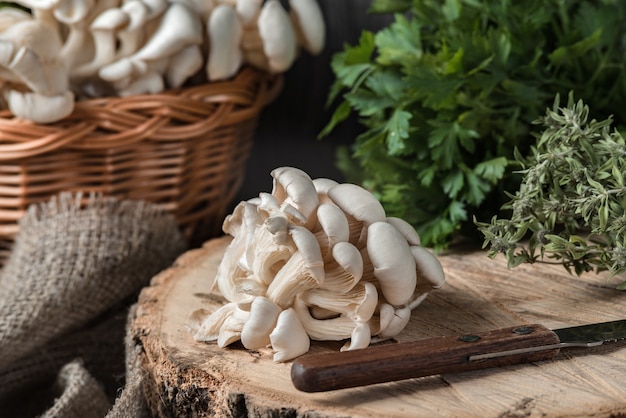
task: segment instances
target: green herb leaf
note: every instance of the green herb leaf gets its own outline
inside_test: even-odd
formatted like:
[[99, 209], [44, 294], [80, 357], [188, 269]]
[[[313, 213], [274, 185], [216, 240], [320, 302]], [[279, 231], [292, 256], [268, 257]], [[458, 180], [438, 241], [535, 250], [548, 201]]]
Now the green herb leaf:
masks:
[[[421, 234], [423, 244], [444, 247], [454, 240], [456, 234], [475, 226], [454, 207], [481, 218], [491, 218], [495, 206], [512, 205], [516, 214], [535, 214], [536, 242], [544, 242], [546, 229], [565, 225], [567, 234], [588, 222], [602, 234], [625, 227], [611, 222], [614, 207], [626, 199], [615, 191], [621, 178], [613, 174], [610, 166], [600, 167], [596, 148], [609, 133], [603, 131], [611, 114], [620, 130], [626, 120], [626, 58], [623, 31], [626, 20], [626, 2], [611, 0], [536, 0], [514, 1], [484, 0], [373, 0], [370, 12], [393, 14], [391, 23], [376, 32], [363, 31], [357, 45], [347, 45], [332, 57], [331, 67], [336, 78], [329, 92], [328, 102], [338, 106], [320, 135], [326, 135], [353, 112], [365, 129], [352, 146], [352, 163], [344, 165], [379, 197], [386, 210], [410, 221]], [[604, 186], [607, 196], [600, 190], [585, 202], [550, 200], [548, 187], [560, 193], [575, 183], [574, 191], [582, 196], [596, 186], [586, 180], [585, 167], [591, 164], [596, 167], [587, 174]], [[559, 136], [572, 142], [562, 143], [548, 154], [543, 152], [545, 136], [534, 137], [538, 119], [541, 126], [547, 122], [573, 132]], [[594, 110], [599, 125], [588, 123], [584, 131], [577, 130], [589, 114], [583, 105], [560, 107], [554, 98], [571, 92]], [[519, 252], [514, 242], [506, 240], [497, 243], [513, 258], [512, 264], [541, 257], [540, 251]], [[583, 257], [565, 265], [573, 271], [584, 271], [592, 265]], [[523, 175], [527, 177], [523, 199], [507, 202], [520, 186]], [[506, 227], [520, 231], [529, 218]], [[595, 217], [601, 204], [609, 216]], [[536, 199], [547, 199], [546, 205], [536, 207]], [[539, 160], [526, 159], [535, 151]], [[547, 108], [554, 113], [542, 118]], [[610, 265], [611, 272], [621, 268], [617, 265]]]

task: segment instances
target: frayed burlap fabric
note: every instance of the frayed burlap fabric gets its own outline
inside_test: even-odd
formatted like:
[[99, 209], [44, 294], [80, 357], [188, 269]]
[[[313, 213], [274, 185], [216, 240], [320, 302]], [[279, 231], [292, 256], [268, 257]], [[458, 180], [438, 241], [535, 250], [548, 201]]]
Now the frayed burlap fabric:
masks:
[[150, 203], [76, 194], [62, 194], [43, 204], [31, 206], [20, 222], [20, 229], [10, 256], [0, 272], [0, 416], [16, 417], [25, 416], [66, 417], [103, 417], [112, 405], [124, 384], [126, 368], [124, 338], [128, 312], [138, 292], [157, 273], [171, 264], [186, 248], [173, 217]]

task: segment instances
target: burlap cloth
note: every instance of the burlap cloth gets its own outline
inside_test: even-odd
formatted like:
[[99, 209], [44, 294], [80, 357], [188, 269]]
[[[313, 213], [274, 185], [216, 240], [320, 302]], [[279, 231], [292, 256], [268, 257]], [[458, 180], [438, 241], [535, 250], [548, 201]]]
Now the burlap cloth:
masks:
[[57, 417], [61, 418], [120, 417], [140, 417], [148, 415], [141, 388], [142, 378], [138, 362], [140, 349], [125, 332], [139, 291], [157, 273], [170, 265], [186, 248], [173, 217], [150, 203], [93, 196], [62, 194], [43, 204], [31, 206], [20, 222], [20, 229], [10, 256], [0, 271], [0, 417]]

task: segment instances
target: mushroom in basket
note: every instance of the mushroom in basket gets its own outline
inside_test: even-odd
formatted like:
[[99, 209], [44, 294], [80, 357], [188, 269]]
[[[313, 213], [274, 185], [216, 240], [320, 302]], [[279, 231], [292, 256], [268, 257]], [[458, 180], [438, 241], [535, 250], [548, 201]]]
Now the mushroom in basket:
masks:
[[0, 8], [0, 85], [5, 104], [15, 116], [38, 123], [51, 123], [62, 119], [73, 111], [75, 100], [94, 97], [151, 94], [185, 85], [226, 79], [235, 75], [243, 65], [251, 65], [273, 74], [287, 71], [296, 59], [301, 48], [312, 54], [320, 53], [325, 43], [325, 25], [321, 9], [315, 0], [289, 0], [287, 11], [279, 0], [22, 0]]

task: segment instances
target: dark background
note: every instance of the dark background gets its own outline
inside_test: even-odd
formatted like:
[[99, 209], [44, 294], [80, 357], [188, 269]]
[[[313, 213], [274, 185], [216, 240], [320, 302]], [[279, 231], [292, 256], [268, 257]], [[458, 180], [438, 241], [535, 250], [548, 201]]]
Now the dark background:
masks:
[[295, 63], [284, 75], [284, 87], [279, 97], [263, 111], [254, 140], [251, 156], [246, 167], [246, 177], [237, 201], [248, 199], [256, 196], [261, 192], [271, 192], [272, 180], [270, 174], [271, 170], [280, 166], [294, 166], [307, 172], [312, 178], [329, 177], [342, 182], [343, 177], [335, 165], [335, 147], [350, 144], [362, 129], [354, 118], [340, 125], [328, 136], [322, 139], [317, 138], [319, 133], [330, 119], [334, 107], [325, 108], [329, 88], [335, 78], [329, 65], [333, 54], [342, 50], [345, 43], [356, 44], [363, 29], [375, 31], [393, 18], [389, 15], [375, 15], [367, 12], [372, 0], [317, 0], [323, 11], [326, 24], [326, 45], [324, 50], [319, 56], [311, 56], [303, 50]]

